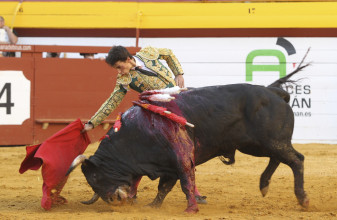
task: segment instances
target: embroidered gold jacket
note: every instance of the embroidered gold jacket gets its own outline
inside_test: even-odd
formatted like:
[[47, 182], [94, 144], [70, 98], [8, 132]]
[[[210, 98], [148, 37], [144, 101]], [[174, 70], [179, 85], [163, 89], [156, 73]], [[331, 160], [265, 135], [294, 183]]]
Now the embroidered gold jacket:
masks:
[[184, 74], [179, 62], [175, 56], [170, 49], [163, 48], [145, 47], [139, 51], [136, 55], [139, 59], [143, 61], [145, 66], [158, 74], [158, 76], [148, 76], [141, 73], [135, 70], [131, 70], [129, 74], [123, 74], [125, 75], [118, 74], [115, 87], [109, 98], [105, 101], [89, 122], [91, 122], [95, 127], [102, 123], [108, 116], [112, 112], [116, 109], [121, 102], [127, 92], [130, 88], [138, 92], [142, 92], [147, 90], [168, 88], [176, 85], [171, 72], [159, 61], [164, 59], [175, 76]]

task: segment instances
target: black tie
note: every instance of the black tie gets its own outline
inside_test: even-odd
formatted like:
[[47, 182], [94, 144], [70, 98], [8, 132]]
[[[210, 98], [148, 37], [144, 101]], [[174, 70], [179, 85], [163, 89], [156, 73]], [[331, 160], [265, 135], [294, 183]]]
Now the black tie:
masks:
[[138, 71], [143, 74], [149, 76], [157, 76], [157, 74], [143, 69], [139, 67], [135, 67], [135, 70]]

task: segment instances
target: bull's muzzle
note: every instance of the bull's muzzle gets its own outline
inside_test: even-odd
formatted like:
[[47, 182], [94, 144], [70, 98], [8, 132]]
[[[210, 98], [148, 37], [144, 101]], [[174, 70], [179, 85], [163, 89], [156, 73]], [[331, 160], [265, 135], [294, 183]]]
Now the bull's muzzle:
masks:
[[128, 199], [129, 187], [124, 185], [118, 187], [113, 194], [108, 197], [108, 202], [111, 203], [115, 203], [124, 204]]

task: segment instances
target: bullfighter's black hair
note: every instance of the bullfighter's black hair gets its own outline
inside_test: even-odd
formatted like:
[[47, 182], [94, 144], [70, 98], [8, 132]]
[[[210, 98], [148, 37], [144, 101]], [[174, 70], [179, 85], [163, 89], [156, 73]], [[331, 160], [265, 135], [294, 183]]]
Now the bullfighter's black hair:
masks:
[[112, 66], [114, 66], [116, 62], [121, 61], [126, 61], [128, 57], [131, 58], [132, 58], [132, 56], [126, 48], [122, 46], [113, 46], [110, 50], [107, 57], [106, 58], [105, 62]]

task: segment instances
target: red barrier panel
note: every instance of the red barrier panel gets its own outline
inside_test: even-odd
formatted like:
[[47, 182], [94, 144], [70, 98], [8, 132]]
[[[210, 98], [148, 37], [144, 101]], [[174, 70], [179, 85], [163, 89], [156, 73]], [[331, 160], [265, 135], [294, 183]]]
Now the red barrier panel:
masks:
[[[22, 58], [0, 58], [0, 145], [28, 145], [40, 143], [79, 117], [84, 122], [88, 121], [93, 114], [97, 111], [100, 106], [109, 96], [113, 90], [116, 80], [116, 72], [101, 59], [93, 59], [42, 58], [42, 52], [58, 52], [107, 53], [110, 48], [106, 47], [54, 46], [31, 46], [31, 50], [19, 50], [22, 54]], [[138, 94], [133, 91], [129, 91], [120, 106], [99, 126], [88, 133], [93, 143], [105, 134], [112, 125], [119, 112], [123, 112], [132, 105], [132, 100], [138, 99]], [[131, 53], [135, 53], [140, 48], [128, 48]], [[22, 72], [24, 77], [17, 77]]]

